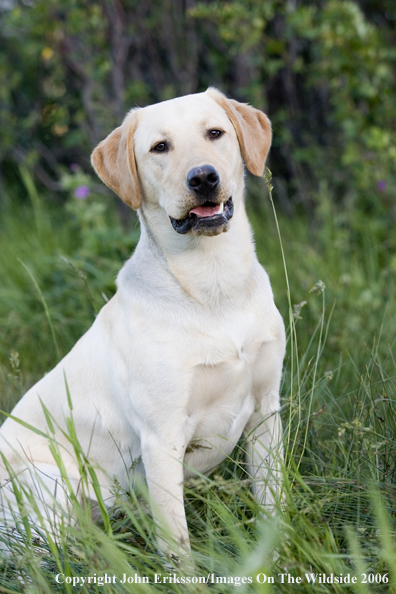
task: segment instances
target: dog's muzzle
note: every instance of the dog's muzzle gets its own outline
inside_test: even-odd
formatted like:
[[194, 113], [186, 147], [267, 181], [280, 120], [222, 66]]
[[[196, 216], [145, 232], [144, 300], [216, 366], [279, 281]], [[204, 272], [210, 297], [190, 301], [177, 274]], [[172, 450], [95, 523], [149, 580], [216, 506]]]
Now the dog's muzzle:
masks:
[[195, 194], [198, 200], [196, 206], [189, 210], [188, 216], [182, 219], [176, 219], [169, 217], [173, 227], [179, 234], [184, 234], [191, 230], [194, 235], [215, 235], [228, 230], [229, 222], [233, 215], [233, 207], [232, 196], [225, 202], [219, 202], [217, 196], [219, 192], [220, 180], [219, 176], [215, 168], [210, 165], [204, 165], [192, 169], [187, 173], [186, 184], [189, 190]]

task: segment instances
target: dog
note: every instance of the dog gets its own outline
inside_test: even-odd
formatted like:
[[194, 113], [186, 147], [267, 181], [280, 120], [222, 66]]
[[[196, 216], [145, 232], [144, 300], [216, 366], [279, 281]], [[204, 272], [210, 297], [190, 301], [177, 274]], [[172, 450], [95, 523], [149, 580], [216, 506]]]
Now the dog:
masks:
[[[102, 308], [93, 325], [67, 356], [23, 396], [1, 428], [2, 472], [3, 516], [10, 518], [17, 508], [10, 479], [10, 469], [26, 487], [35, 490], [38, 475], [44, 504], [50, 505], [55, 493], [59, 504], [67, 509], [68, 493], [60, 488], [61, 475], [46, 437], [50, 416], [53, 436], [60, 449], [69, 483], [78, 497], [80, 478], [76, 457], [66, 437], [70, 406], [81, 448], [96, 470], [103, 497], [109, 505], [115, 496], [112, 490], [114, 476], [123, 489], [129, 490], [136, 477], [145, 476], [161, 551], [176, 562], [191, 551], [183, 500], [183, 482], [196, 473], [208, 475], [232, 452], [242, 435], [246, 437], [247, 468], [257, 500], [271, 511], [280, 492], [280, 469], [282, 446], [279, 394], [285, 346], [284, 322], [274, 303], [269, 277], [258, 261], [244, 204], [244, 161], [250, 173], [262, 176], [271, 141], [271, 125], [265, 113], [231, 99], [212, 87], [206, 91], [131, 110], [121, 125], [94, 149], [91, 162], [100, 179], [139, 214], [142, 235], [133, 255], [118, 274], [116, 295]], [[95, 503], [98, 494], [91, 485], [88, 497]]]

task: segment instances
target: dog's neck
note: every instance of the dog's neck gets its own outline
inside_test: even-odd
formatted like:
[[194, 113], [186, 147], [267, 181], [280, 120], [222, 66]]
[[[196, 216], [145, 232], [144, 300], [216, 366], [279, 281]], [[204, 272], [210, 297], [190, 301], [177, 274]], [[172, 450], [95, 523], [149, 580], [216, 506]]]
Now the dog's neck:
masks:
[[216, 307], [243, 297], [248, 290], [254, 255], [254, 247], [251, 230], [242, 199], [236, 207], [228, 231], [213, 237], [205, 236], [195, 236], [190, 232], [182, 236], [172, 228], [169, 219], [161, 208], [142, 209], [139, 214], [142, 228], [141, 242], [152, 250], [158, 249], [166, 261], [169, 272], [174, 276], [187, 294], [199, 303]]

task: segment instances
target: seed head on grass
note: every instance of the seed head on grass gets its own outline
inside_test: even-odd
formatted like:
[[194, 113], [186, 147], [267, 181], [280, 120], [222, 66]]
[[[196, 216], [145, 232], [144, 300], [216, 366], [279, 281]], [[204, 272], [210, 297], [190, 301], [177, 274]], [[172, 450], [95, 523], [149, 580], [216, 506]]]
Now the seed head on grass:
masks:
[[324, 282], [320, 280], [310, 289], [309, 293], [316, 294], [324, 293], [325, 289], [325, 284], [323, 283]]
[[272, 177], [272, 172], [268, 169], [270, 168], [266, 167], [265, 170], [263, 177], [268, 189], [270, 196], [271, 201], [272, 199], [272, 195], [271, 193], [273, 189], [273, 187], [271, 183]]

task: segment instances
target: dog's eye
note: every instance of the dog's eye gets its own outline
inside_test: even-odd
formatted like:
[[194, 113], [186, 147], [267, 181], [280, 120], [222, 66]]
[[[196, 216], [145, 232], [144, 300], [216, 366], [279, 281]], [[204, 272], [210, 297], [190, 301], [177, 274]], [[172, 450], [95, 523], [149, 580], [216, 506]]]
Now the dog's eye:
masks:
[[210, 130], [208, 134], [211, 139], [215, 139], [218, 138], [223, 135], [223, 131], [213, 129], [215, 130]]
[[168, 150], [168, 144], [165, 142], [160, 142], [151, 149], [151, 151], [160, 152], [164, 152]]

